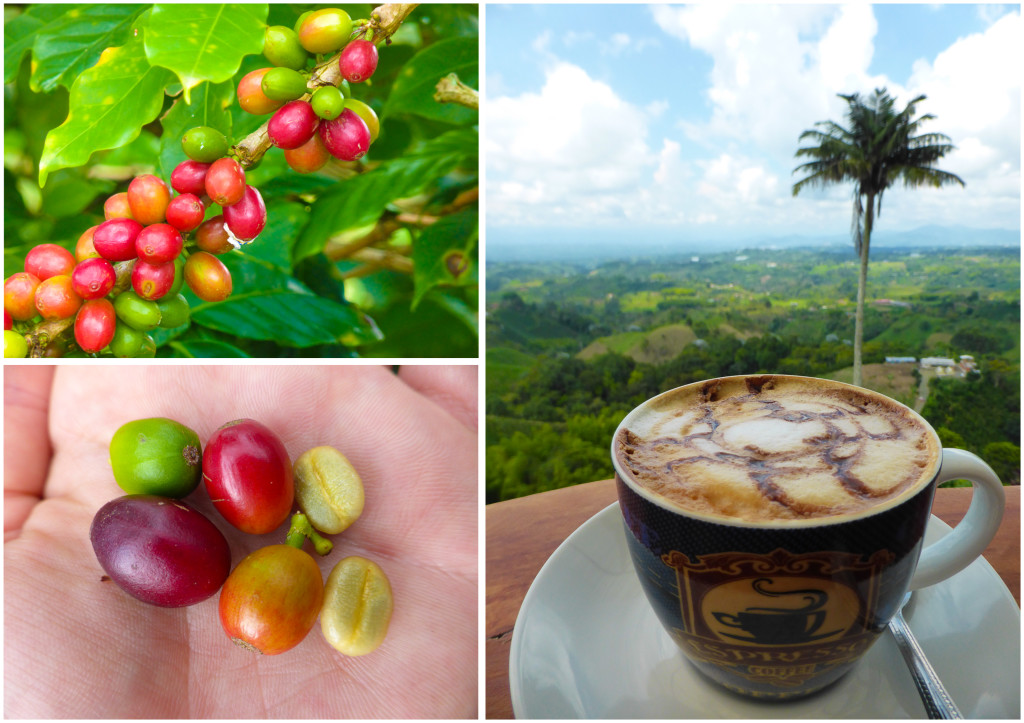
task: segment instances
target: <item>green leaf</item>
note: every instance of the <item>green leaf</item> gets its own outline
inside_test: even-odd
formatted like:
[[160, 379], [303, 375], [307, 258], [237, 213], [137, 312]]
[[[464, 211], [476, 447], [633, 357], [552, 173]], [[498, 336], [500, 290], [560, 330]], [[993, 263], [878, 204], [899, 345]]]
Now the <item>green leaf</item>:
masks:
[[322, 251], [328, 237], [340, 231], [360, 227], [375, 222], [391, 201], [412, 196], [422, 191], [459, 166], [465, 158], [463, 151], [470, 146], [465, 140], [457, 141], [452, 136], [477, 136], [474, 131], [453, 131], [427, 143], [416, 153], [384, 163], [372, 171], [358, 175], [335, 185], [331, 190], [323, 194], [313, 206], [310, 222], [295, 247], [294, 256], [295, 263]]
[[34, 91], [49, 92], [59, 85], [70, 87], [75, 79], [85, 70], [95, 64], [106, 47], [118, 46], [128, 42], [132, 24], [147, 8], [143, 5], [96, 4], [73, 8], [62, 17], [49, 24], [38, 33], [33, 49], [34, 57], [31, 85]]
[[427, 47], [411, 59], [398, 75], [383, 111], [385, 116], [403, 112], [415, 114], [431, 119], [456, 124], [477, 123], [478, 111], [451, 103], [440, 103], [434, 100], [437, 82], [450, 73], [456, 73], [461, 81], [472, 87], [478, 85], [479, 40], [475, 38], [450, 38]]
[[477, 242], [478, 212], [475, 207], [451, 216], [446, 216], [424, 230], [414, 244], [413, 251], [415, 293], [412, 305], [414, 310], [426, 293], [437, 286], [451, 286], [477, 283], [478, 276], [475, 252]]
[[10, 83], [15, 79], [25, 53], [30, 51], [38, 35], [52, 22], [56, 21], [68, 11], [69, 6], [55, 3], [44, 3], [31, 6], [20, 15], [4, 25], [4, 84]]
[[301, 347], [337, 343], [353, 346], [370, 343], [382, 337], [373, 321], [353, 307], [316, 296], [300, 282], [270, 264], [241, 253], [229, 253], [221, 257], [232, 274], [234, 290], [229, 298], [219, 303], [201, 303], [189, 292], [185, 294], [192, 306], [192, 321], [218, 331], [249, 339], [272, 340], [283, 346]]
[[175, 358], [249, 358], [249, 355], [232, 345], [224, 342], [208, 340], [191, 340], [172, 341], [167, 346], [170, 352], [170, 357]]
[[304, 204], [293, 202], [274, 202], [267, 205], [267, 223], [262, 233], [250, 244], [245, 247], [246, 255], [266, 261], [285, 271], [291, 270], [292, 246], [310, 217]]
[[57, 217], [62, 217], [78, 215], [100, 194], [109, 194], [114, 188], [114, 183], [107, 181], [95, 181], [87, 179], [81, 172], [70, 170], [63, 170], [52, 174], [50, 181], [43, 190], [42, 212]]
[[365, 356], [394, 358], [429, 357], [476, 357], [479, 353], [478, 334], [468, 325], [474, 314], [463, 302], [441, 294], [430, 294], [413, 313], [407, 305], [399, 303], [374, 316], [387, 332], [387, 338], [377, 344], [360, 351]]
[[49, 173], [58, 169], [78, 166], [86, 163], [95, 151], [118, 147], [137, 138], [142, 127], [156, 118], [162, 108], [165, 85], [173, 78], [167, 70], [150, 66], [145, 56], [142, 38], [136, 38], [123, 47], [113, 49], [95, 66], [87, 70], [76, 79], [71, 89], [68, 116], [64, 123], [47, 134], [40, 163], [40, 185], [44, 186]]
[[161, 120], [163, 131], [159, 156], [159, 170], [162, 177], [167, 180], [176, 166], [187, 158], [181, 144], [181, 139], [185, 132], [197, 126], [209, 126], [221, 131], [228, 138], [232, 138], [232, 123], [231, 114], [228, 109], [234, 98], [233, 83], [202, 83], [192, 93], [188, 102], [184, 97], [179, 97]]
[[244, 55], [262, 53], [268, 6], [264, 4], [234, 4], [202, 5], [154, 4], [145, 40], [146, 55], [153, 65], [168, 68], [179, 77], [187, 103], [192, 89], [204, 81], [222, 83], [232, 78], [239, 69]]

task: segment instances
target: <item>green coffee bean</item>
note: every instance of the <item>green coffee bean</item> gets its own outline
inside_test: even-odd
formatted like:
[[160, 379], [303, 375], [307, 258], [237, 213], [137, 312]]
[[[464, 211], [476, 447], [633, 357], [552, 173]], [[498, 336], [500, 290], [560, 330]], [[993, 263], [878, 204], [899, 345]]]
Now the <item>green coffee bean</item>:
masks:
[[320, 615], [323, 635], [329, 644], [344, 655], [351, 656], [365, 655], [378, 648], [386, 636], [393, 608], [393, 595], [387, 576], [377, 564], [364, 558], [353, 556], [341, 560], [330, 573], [326, 582], [323, 606]]
[[337, 450], [327, 445], [308, 450], [297, 459], [294, 465], [295, 495], [297, 502], [315, 529], [328, 534], [338, 534], [350, 526], [361, 514], [364, 504], [364, 489], [359, 475], [346, 458]]

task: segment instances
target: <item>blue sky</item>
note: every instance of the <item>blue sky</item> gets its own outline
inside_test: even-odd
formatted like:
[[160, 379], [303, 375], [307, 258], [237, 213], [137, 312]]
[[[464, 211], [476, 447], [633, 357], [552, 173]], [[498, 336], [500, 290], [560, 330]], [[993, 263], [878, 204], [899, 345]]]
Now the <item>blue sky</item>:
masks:
[[676, 232], [700, 237], [841, 234], [849, 228], [852, 186], [790, 195], [799, 133], [821, 119], [842, 122], [845, 105], [835, 94], [863, 92], [885, 85], [901, 104], [922, 92], [929, 97], [918, 109], [938, 117], [923, 129], [948, 134], [958, 148], [939, 165], [965, 179], [967, 187], [887, 192], [879, 227], [899, 231], [932, 224], [986, 228], [1020, 228], [1020, 80], [1022, 27], [1019, 6], [973, 5], [702, 5], [487, 5], [486, 130], [488, 244], [542, 229], [592, 229], [601, 233]]

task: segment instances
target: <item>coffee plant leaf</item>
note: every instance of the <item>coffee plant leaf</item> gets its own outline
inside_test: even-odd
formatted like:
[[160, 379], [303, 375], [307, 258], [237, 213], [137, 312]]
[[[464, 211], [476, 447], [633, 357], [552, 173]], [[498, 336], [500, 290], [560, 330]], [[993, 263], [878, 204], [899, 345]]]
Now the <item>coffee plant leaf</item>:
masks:
[[232, 139], [232, 117], [228, 109], [234, 99], [234, 90], [231, 83], [214, 83], [204, 82], [194, 89], [187, 102], [183, 96], [179, 96], [161, 120], [162, 133], [159, 157], [159, 168], [161, 177], [168, 179], [176, 166], [187, 158], [182, 147], [181, 139], [185, 132], [197, 126], [207, 126], [215, 128], [225, 134], [227, 138]]
[[4, 30], [4, 84], [12, 82], [17, 75], [24, 54], [32, 49], [37, 37], [52, 23], [56, 23], [68, 10], [68, 5], [44, 3], [31, 6], [15, 18], [5, 23]]
[[146, 6], [136, 5], [98, 4], [73, 7], [38, 32], [33, 48], [34, 59], [31, 80], [31, 88], [37, 92], [49, 92], [59, 85], [70, 87], [79, 74], [96, 63], [105, 48], [122, 45], [129, 40], [133, 23], [145, 11]]
[[478, 233], [478, 210], [474, 207], [453, 215], [443, 217], [420, 233], [413, 247], [415, 293], [411, 307], [415, 308], [426, 293], [437, 286], [463, 286], [477, 283], [478, 275], [476, 252]]
[[165, 69], [151, 66], [146, 58], [141, 37], [136, 37], [124, 46], [110, 49], [96, 65], [80, 74], [71, 87], [67, 120], [47, 134], [39, 165], [39, 184], [44, 187], [49, 173], [57, 169], [84, 165], [94, 152], [119, 147], [137, 138], [142, 127], [157, 118], [163, 104], [165, 86], [173, 76]]
[[268, 8], [265, 4], [211, 4], [207, 5], [155, 4], [145, 36], [146, 55], [151, 63], [171, 70], [179, 79], [187, 103], [192, 89], [204, 81], [220, 83], [231, 79], [239, 69], [244, 56], [262, 53]]
[[197, 339], [171, 341], [166, 347], [170, 358], [249, 358], [248, 354], [232, 345], [221, 341]]
[[304, 204], [285, 201], [267, 203], [267, 224], [259, 237], [245, 248], [246, 255], [270, 263], [284, 271], [291, 271], [292, 245], [309, 219], [309, 215]]
[[437, 83], [449, 73], [456, 73], [461, 81], [472, 87], [476, 87], [478, 80], [479, 43], [476, 37], [446, 39], [429, 46], [415, 55], [400, 71], [383, 110], [383, 117], [400, 113], [410, 113], [433, 120], [462, 125], [472, 124], [478, 121], [478, 111], [454, 103], [440, 103], [433, 99]]
[[384, 163], [373, 170], [338, 183], [329, 191], [323, 194], [313, 206], [310, 221], [296, 245], [293, 256], [296, 262], [322, 251], [328, 237], [343, 230], [362, 227], [374, 222], [391, 201], [415, 195], [458, 167], [466, 160], [466, 156], [452, 151], [453, 141], [446, 136], [463, 132], [454, 131], [427, 142], [419, 151]]

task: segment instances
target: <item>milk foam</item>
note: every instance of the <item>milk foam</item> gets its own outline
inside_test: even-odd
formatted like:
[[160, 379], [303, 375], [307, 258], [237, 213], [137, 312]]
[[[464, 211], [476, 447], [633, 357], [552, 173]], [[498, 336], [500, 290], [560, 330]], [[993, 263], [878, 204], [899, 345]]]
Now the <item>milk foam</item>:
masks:
[[883, 396], [848, 385], [796, 376], [734, 377], [683, 387], [658, 397], [630, 413], [621, 426], [614, 449], [621, 468], [642, 487], [686, 510], [747, 521], [802, 519], [854, 514], [886, 502], [930, 479], [937, 467], [938, 445], [928, 426], [912, 413]]

